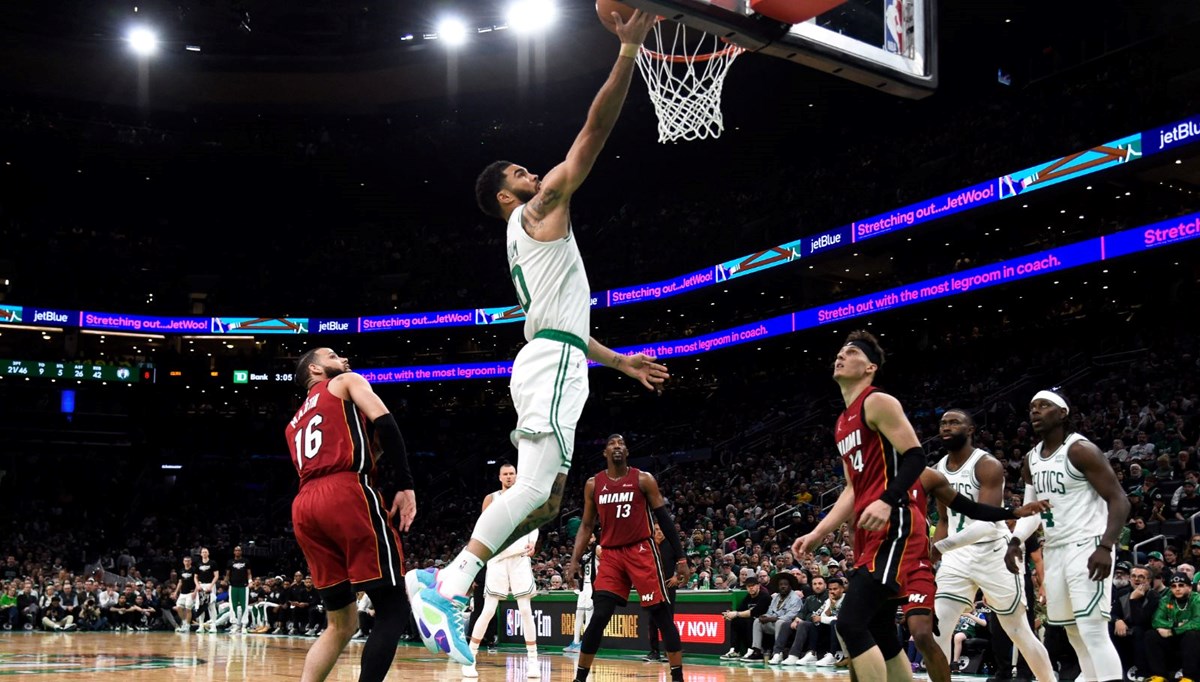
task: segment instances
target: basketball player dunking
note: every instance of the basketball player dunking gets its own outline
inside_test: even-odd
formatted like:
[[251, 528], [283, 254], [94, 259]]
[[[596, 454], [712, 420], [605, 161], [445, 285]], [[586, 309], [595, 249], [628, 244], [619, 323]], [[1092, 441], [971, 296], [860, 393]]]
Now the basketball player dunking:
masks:
[[[535, 679], [541, 676], [537, 653], [536, 629], [531, 601], [537, 590], [532, 568], [532, 557], [538, 538], [538, 532], [536, 528], [529, 535], [492, 557], [487, 563], [484, 592], [485, 596], [484, 604], [472, 631], [469, 645], [473, 655], [477, 653], [482, 640], [490, 625], [501, 600], [511, 594], [517, 602], [527, 649], [527, 677]], [[483, 502], [483, 510], [511, 490], [517, 478], [517, 469], [510, 462], [500, 465], [499, 476], [501, 489], [486, 496]], [[463, 677], [473, 678], [479, 675], [474, 665], [463, 667]]]
[[1026, 456], [1022, 467], [1026, 500], [1051, 500], [1055, 509], [1017, 523], [1006, 559], [1010, 571], [1017, 574], [1024, 541], [1042, 524], [1046, 535], [1043, 553], [1048, 624], [1063, 626], [1080, 662], [1084, 681], [1121, 681], [1124, 675], [1119, 655], [1108, 632], [1114, 547], [1129, 514], [1129, 503], [1111, 467], [1098, 447], [1074, 430], [1067, 401], [1057, 392], [1042, 390], [1033, 397], [1029, 407], [1031, 425], [1041, 440]]
[[[565, 575], [573, 589], [580, 562], [598, 520], [601, 527], [598, 545], [603, 551], [593, 583], [594, 613], [583, 635], [575, 682], [586, 682], [604, 632], [618, 605], [625, 606], [631, 588], [636, 589], [641, 605], [661, 631], [673, 682], [683, 682], [681, 639], [673, 618], [668, 592], [668, 576], [664, 575], [652, 530], [655, 520], [677, 557], [684, 557], [679, 534], [654, 477], [628, 465], [628, 449], [622, 436], [615, 434], [608, 438], [604, 453], [608, 466], [585, 483], [582, 522], [577, 533], [571, 559], [565, 570]], [[681, 558], [675, 566], [676, 578], [686, 584], [689, 570], [686, 558]]]
[[465, 596], [474, 578], [489, 558], [557, 515], [573, 453], [575, 428], [588, 394], [587, 359], [619, 370], [655, 390], [667, 377], [666, 369], [644, 354], [620, 356], [590, 337], [590, 288], [569, 214], [570, 199], [589, 173], [616, 122], [628, 90], [638, 49], [656, 18], [636, 11], [626, 23], [614, 17], [622, 46], [615, 66], [591, 105], [586, 122], [564, 160], [541, 178], [516, 164], [500, 161], [488, 165], [476, 180], [476, 198], [484, 213], [507, 222], [506, 246], [510, 271], [518, 300], [526, 315], [525, 336], [529, 343], [516, 356], [509, 388], [519, 417], [511, 438], [518, 451], [518, 480], [511, 490], [481, 513], [467, 545], [452, 562], [434, 576], [425, 571], [413, 572], [406, 581], [421, 637], [429, 648], [444, 650], [463, 666], [475, 661], [465, 637]]
[[973, 517], [994, 520], [1015, 517], [1011, 512], [976, 504], [953, 491], [941, 475], [925, 466], [925, 454], [898, 400], [870, 385], [885, 356], [875, 337], [864, 330], [850, 333], [833, 366], [847, 408], [837, 420], [836, 437], [846, 476], [846, 486], [828, 515], [808, 534], [796, 540], [792, 550], [797, 557], [815, 547], [827, 533], [854, 519], [856, 564], [839, 617], [837, 632], [851, 658], [852, 672], [860, 682], [912, 679], [912, 669], [896, 633], [895, 616], [897, 608], [902, 609], [914, 638], [924, 657], [931, 681], [947, 682], [950, 677], [948, 660], [934, 642], [932, 608], [935, 589], [927, 535], [926, 490]]
[[[1053, 667], [1045, 647], [1035, 634], [1027, 620], [1023, 578], [1009, 574], [1003, 563], [1009, 535], [1006, 525], [981, 520], [968, 524], [967, 516], [939, 501], [938, 513], [943, 522], [938, 524], [934, 537], [934, 549], [943, 556], [936, 577], [937, 590], [935, 608], [938, 622], [947, 625], [957, 623], [961, 615], [973, 607], [976, 594], [980, 589], [1000, 623], [1024, 657], [1039, 682], [1056, 682]], [[948, 453], [934, 466], [957, 492], [979, 502], [997, 506], [1003, 503], [1005, 478], [1003, 465], [997, 459], [972, 444], [975, 427], [972, 416], [964, 410], [953, 409], [945, 412], [940, 421], [940, 437]], [[950, 657], [953, 627], [941, 627], [937, 638], [938, 646]]]
[[[388, 520], [397, 516], [400, 531], [407, 531], [417, 511], [404, 442], [394, 418], [363, 376], [351, 372], [348, 361], [326, 347], [307, 351], [297, 363], [296, 382], [307, 389], [307, 396], [285, 430], [292, 460], [301, 481], [292, 509], [293, 527], [327, 614], [328, 625], [307, 653], [301, 682], [320, 682], [326, 678], [359, 625], [355, 592], [366, 591], [376, 611], [375, 624], [363, 648], [359, 682], [378, 682], [383, 680], [394, 658], [407, 615], [406, 597], [401, 583], [403, 572], [403, 555], [397, 533]], [[397, 489], [390, 511], [375, 486], [377, 454], [373, 450], [366, 426], [372, 423], [383, 451], [389, 458], [394, 480], [388, 487]]]

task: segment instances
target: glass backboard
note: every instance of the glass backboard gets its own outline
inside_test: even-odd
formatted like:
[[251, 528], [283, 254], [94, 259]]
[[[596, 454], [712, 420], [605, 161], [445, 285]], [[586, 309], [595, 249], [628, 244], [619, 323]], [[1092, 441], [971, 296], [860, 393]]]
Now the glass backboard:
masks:
[[[796, 62], [902, 97], [921, 98], [933, 92], [937, 85], [937, 65], [935, 0], [847, 0], [810, 19], [797, 23], [786, 23], [755, 11], [750, 0], [625, 0], [628, 4], [723, 38], [750, 51]], [[799, 4], [803, 0], [786, 0]], [[783, 3], [775, 0], [775, 7]]]

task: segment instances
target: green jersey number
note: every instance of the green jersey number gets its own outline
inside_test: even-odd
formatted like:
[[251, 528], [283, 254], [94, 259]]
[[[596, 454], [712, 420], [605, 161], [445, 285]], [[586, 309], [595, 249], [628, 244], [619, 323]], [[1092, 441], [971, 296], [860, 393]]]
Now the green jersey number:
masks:
[[1055, 526], [1053, 514], [1053, 510], [1046, 510], [1042, 512], [1041, 511], [1040, 515], [1044, 522], [1045, 526], [1049, 528]]
[[523, 276], [523, 272], [520, 265], [515, 265], [511, 271], [511, 276], [517, 289], [518, 301], [523, 311], [528, 313], [532, 300], [527, 285]]

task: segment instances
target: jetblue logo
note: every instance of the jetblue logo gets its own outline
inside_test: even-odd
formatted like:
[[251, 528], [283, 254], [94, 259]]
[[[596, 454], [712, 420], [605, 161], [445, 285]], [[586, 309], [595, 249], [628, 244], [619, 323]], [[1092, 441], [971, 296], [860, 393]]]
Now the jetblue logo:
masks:
[[811, 254], [821, 249], [836, 245], [840, 243], [843, 236], [839, 233], [835, 234], [826, 234], [821, 236], [816, 239], [810, 241], [809, 250]]
[[317, 328], [318, 333], [333, 332], [345, 332], [349, 331], [349, 323], [347, 322], [327, 321], [329, 322], [321, 322]]
[[68, 314], [59, 314], [53, 311], [46, 310], [48, 311], [39, 311], [35, 312], [33, 320], [35, 322], [48, 322], [64, 324], [68, 322], [69, 318]]
[[1165, 129], [1160, 129], [1158, 132], [1159, 136], [1157, 148], [1160, 151], [1174, 145], [1192, 138], [1200, 136], [1200, 124], [1195, 121], [1188, 121]]

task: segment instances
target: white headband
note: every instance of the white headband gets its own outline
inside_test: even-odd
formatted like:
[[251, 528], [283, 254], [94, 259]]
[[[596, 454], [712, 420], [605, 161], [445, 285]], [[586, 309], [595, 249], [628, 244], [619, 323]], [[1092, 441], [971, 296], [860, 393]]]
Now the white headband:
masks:
[[1055, 393], [1047, 390], [1041, 390], [1033, 397], [1032, 401], [1045, 400], [1057, 406], [1066, 410], [1069, 415], [1069, 408], [1066, 402], [1062, 397]]

